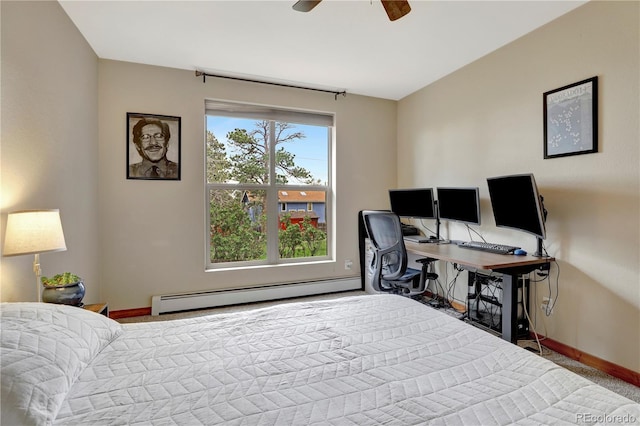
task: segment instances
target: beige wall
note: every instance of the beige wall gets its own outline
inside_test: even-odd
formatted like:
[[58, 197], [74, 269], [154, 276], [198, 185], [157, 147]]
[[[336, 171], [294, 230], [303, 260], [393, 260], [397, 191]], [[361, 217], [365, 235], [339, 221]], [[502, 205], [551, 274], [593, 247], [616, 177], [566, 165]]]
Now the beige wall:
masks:
[[[483, 223], [480, 231], [488, 241], [518, 244], [533, 253], [536, 238], [528, 234], [495, 228], [485, 178], [514, 173], [533, 172], [549, 213], [546, 246], [549, 254], [559, 259], [552, 269], [552, 290], [559, 289], [559, 297], [552, 316], [546, 318], [539, 309], [535, 312], [538, 331], [570, 346], [636, 371], [640, 371], [639, 171], [640, 167], [639, 146], [639, 2], [592, 2], [400, 101], [398, 111], [398, 172], [400, 186], [479, 186], [481, 190]], [[599, 153], [544, 160], [542, 142], [542, 93], [593, 76], [599, 77]], [[451, 238], [470, 239], [462, 225], [443, 225], [443, 232]], [[536, 284], [538, 300], [549, 294], [547, 281]], [[466, 278], [457, 286], [466, 292]]]
[[[59, 208], [68, 251], [42, 254], [40, 258], [44, 276], [66, 271], [72, 271], [83, 277], [87, 285], [86, 301], [91, 302], [99, 299], [98, 212], [98, 176], [95, 170], [98, 163], [98, 59], [57, 2], [23, 2], [1, 1], [1, 63], [1, 179], [2, 243], [7, 212], [25, 209]], [[35, 277], [32, 268], [33, 256], [1, 257], [1, 301], [33, 301], [37, 299]]]
[[[205, 83], [194, 72], [105, 60], [99, 60], [100, 128], [100, 250], [104, 297], [115, 310], [150, 306], [151, 296], [170, 293], [232, 288], [356, 275], [358, 262], [357, 211], [370, 206], [387, 207], [386, 189], [396, 182], [395, 164], [396, 102], [351, 95], [334, 100], [334, 95], [212, 78]], [[336, 261], [318, 264], [263, 267], [230, 271], [205, 271], [206, 226], [204, 184], [204, 100], [208, 97], [336, 113], [336, 213]], [[180, 182], [127, 180], [125, 175], [126, 143], [126, 112], [149, 113], [182, 117], [182, 178]], [[350, 271], [344, 269], [345, 259], [353, 260], [354, 269]]]

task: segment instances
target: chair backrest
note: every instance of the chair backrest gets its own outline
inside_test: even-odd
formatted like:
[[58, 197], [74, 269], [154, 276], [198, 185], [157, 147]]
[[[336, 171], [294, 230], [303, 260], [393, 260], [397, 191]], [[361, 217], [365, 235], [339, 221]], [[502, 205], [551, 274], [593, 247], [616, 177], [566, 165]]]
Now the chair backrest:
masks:
[[372, 286], [376, 291], [393, 291], [392, 287], [385, 285], [385, 281], [390, 281], [397, 280], [405, 274], [408, 262], [406, 249], [404, 243], [400, 219], [395, 213], [387, 211], [362, 211], [364, 224], [374, 252], [372, 264], [373, 269]]

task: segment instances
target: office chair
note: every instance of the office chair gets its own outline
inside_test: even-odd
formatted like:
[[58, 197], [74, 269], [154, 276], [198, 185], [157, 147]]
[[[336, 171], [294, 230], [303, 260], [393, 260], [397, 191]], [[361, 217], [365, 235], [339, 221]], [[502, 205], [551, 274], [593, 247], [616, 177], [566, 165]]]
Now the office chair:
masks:
[[415, 260], [423, 265], [421, 270], [409, 268], [406, 248], [404, 243], [400, 219], [395, 213], [387, 211], [362, 211], [363, 222], [373, 250], [373, 259], [367, 268], [372, 268], [373, 272], [371, 283], [373, 289], [380, 292], [386, 292], [410, 297], [422, 295], [425, 291], [427, 280], [433, 280], [438, 278], [437, 274], [428, 271], [431, 262], [436, 259], [425, 258]]

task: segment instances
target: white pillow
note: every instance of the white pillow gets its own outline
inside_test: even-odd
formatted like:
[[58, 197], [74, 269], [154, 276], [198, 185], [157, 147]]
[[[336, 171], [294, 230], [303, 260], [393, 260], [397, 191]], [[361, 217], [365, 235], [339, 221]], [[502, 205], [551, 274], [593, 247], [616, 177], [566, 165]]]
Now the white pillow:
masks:
[[77, 307], [46, 303], [1, 303], [0, 308], [0, 317], [1, 423], [5, 425], [28, 425], [51, 424], [55, 418], [64, 399], [71, 386], [90, 361], [123, 331], [120, 324], [102, 315]]

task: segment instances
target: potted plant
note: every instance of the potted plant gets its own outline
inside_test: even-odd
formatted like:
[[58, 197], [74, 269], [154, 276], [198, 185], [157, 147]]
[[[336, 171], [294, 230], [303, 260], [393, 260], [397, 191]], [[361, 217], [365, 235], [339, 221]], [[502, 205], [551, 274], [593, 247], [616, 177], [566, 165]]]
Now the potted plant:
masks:
[[82, 279], [76, 275], [66, 271], [65, 273], [56, 275], [50, 278], [44, 277], [40, 277], [44, 288], [42, 295], [42, 302], [62, 304], [77, 306], [82, 306], [82, 300], [85, 294], [85, 288]]

